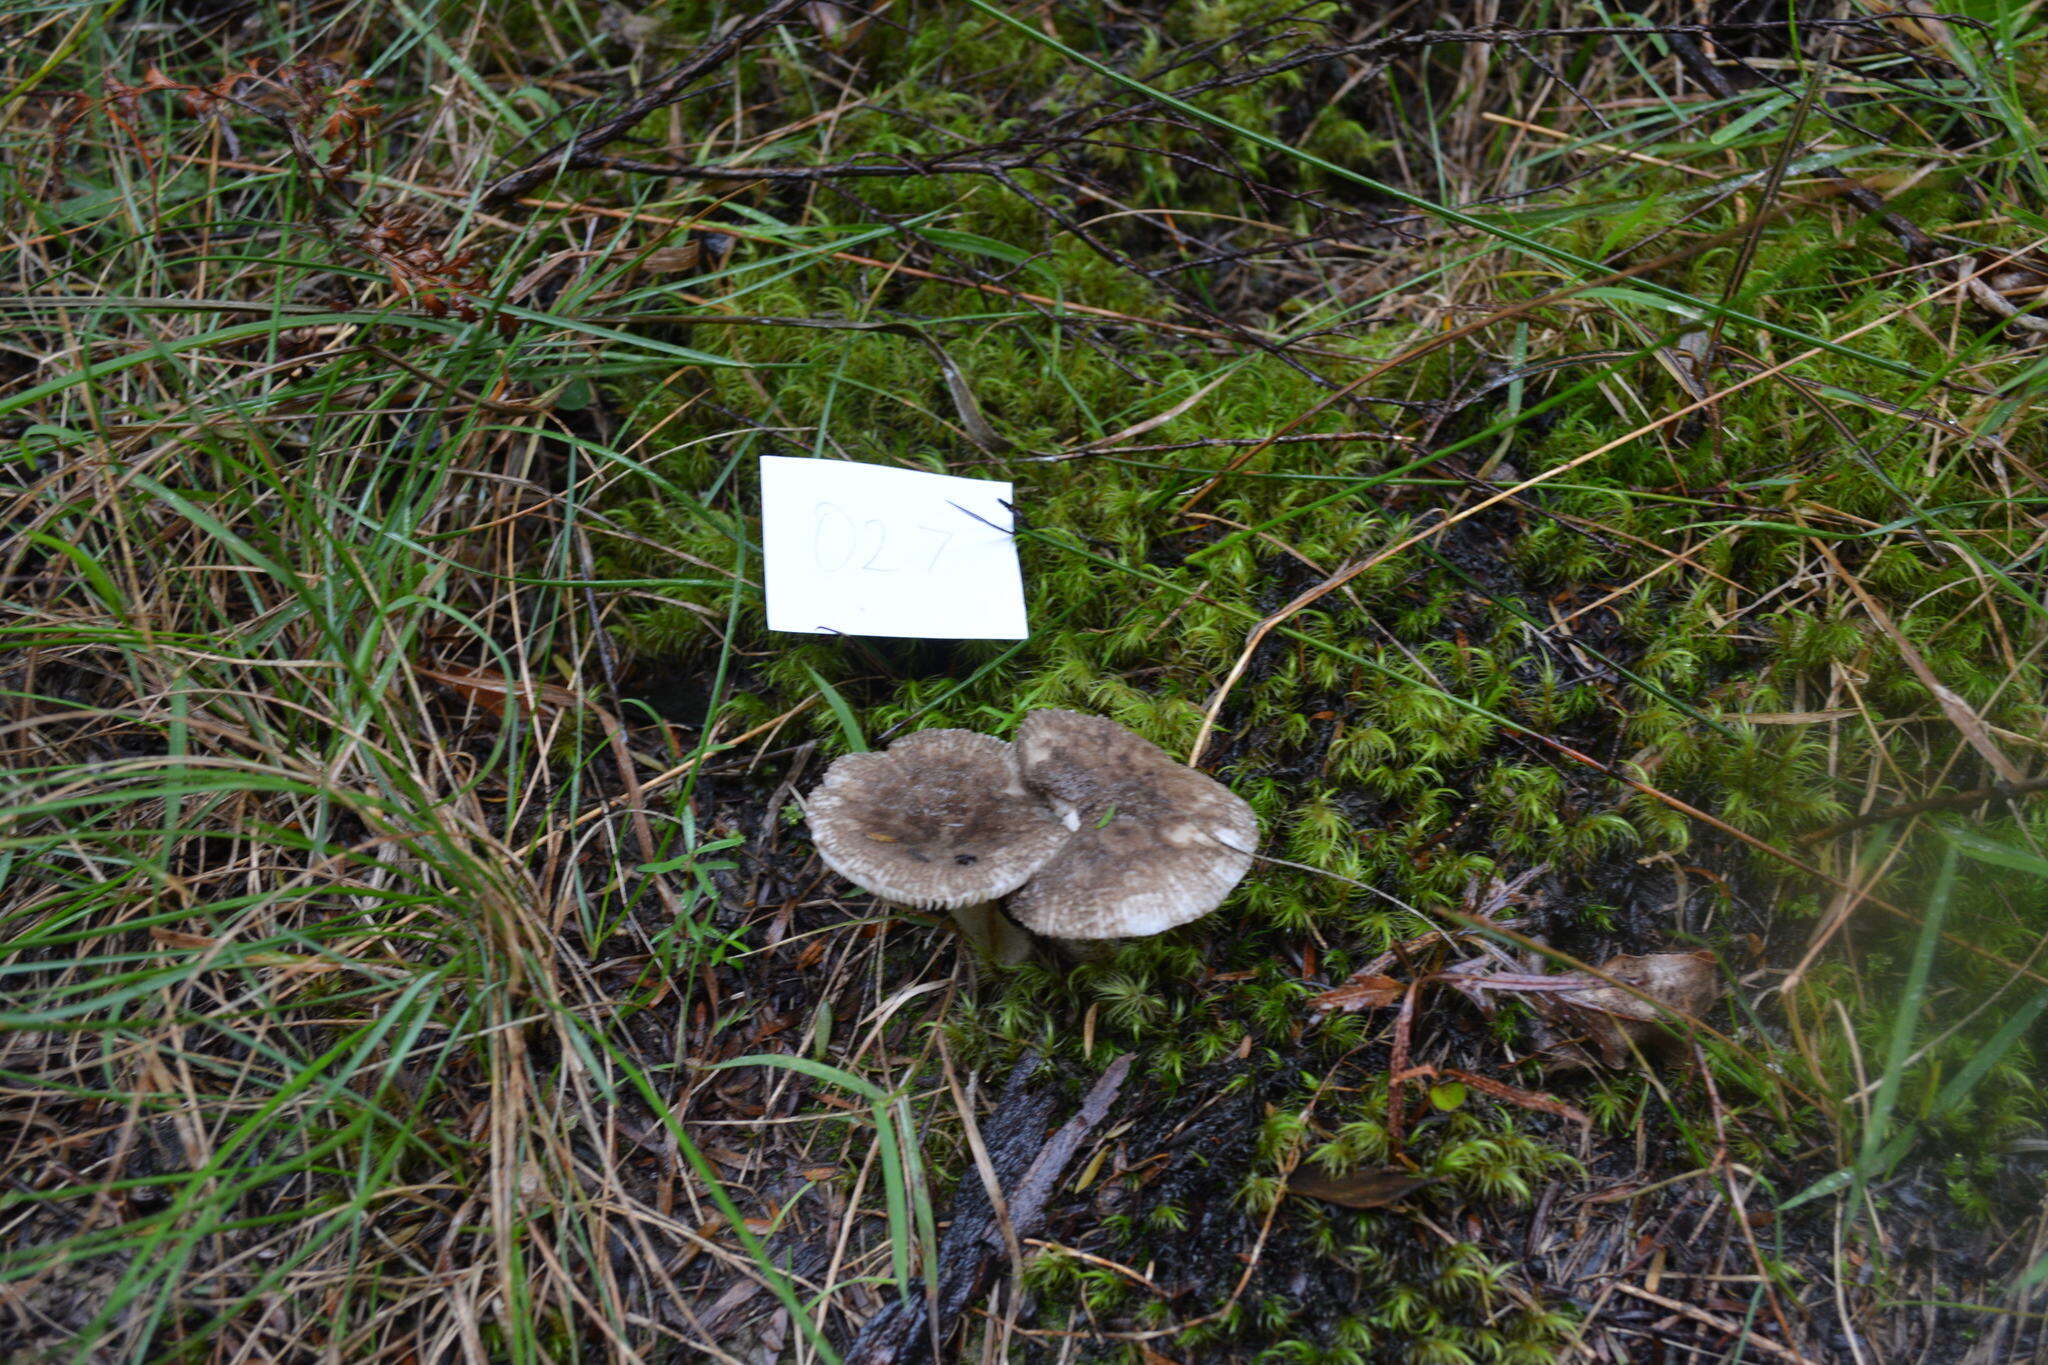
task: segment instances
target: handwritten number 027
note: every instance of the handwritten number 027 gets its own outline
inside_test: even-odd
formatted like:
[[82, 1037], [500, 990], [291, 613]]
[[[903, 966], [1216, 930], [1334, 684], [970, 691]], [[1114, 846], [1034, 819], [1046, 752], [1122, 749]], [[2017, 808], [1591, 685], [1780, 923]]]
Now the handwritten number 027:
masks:
[[[813, 539], [814, 560], [821, 571], [838, 572], [856, 564], [862, 571], [882, 573], [898, 572], [896, 564], [883, 561], [890, 546], [889, 526], [883, 520], [871, 518], [857, 523], [843, 508], [831, 502], [816, 503]], [[950, 531], [920, 525], [915, 529], [929, 539], [931, 552], [921, 571], [928, 574], [934, 571], [953, 535]]]

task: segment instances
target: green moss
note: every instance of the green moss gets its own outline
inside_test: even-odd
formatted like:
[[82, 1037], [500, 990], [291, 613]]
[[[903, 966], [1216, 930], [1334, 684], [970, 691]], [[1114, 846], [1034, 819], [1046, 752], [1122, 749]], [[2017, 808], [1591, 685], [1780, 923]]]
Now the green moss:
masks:
[[[1255, 809], [1277, 855], [1357, 879], [1422, 912], [1463, 905], [1473, 885], [1546, 862], [1566, 887], [1548, 932], [1600, 936], [1631, 922], [1602, 884], [1678, 854], [1763, 886], [1783, 872], [1652, 794], [1607, 781], [1526, 736], [1552, 736], [1738, 828], [1782, 844], [1857, 807], [1870, 766], [1922, 772], [1956, 747], [1914, 670], [1816, 555], [1821, 536], [1944, 682], [2008, 733], [2038, 736], [2045, 711], [2031, 621], [1958, 547], [1994, 564], [2033, 553], [2032, 531], [2000, 513], [1982, 465], [1881, 405], [1926, 401], [1911, 385], [1866, 360], [1830, 362], [1827, 394], [1748, 383], [1694, 422], [1622, 439], [1690, 399], [1649, 359], [1528, 380], [1519, 403], [1544, 410], [1478, 447], [1501, 450], [1514, 479], [1572, 467], [1545, 488], [1356, 576], [1266, 640], [1230, 691], [1207, 756]], [[1271, 447], [1247, 457], [1184, 520], [1174, 510], [1241, 446], [1043, 461], [1154, 417], [1220, 379], [1195, 408], [1138, 438], [1159, 443], [1357, 430], [1365, 420], [1274, 353], [1108, 315], [1191, 325], [1187, 299], [1212, 299], [1227, 272], [1133, 273], [1062, 232], [1025, 199], [984, 177], [862, 181], [859, 202], [820, 193], [801, 207], [806, 242], [893, 222], [862, 254], [1083, 304], [1095, 311], [1051, 322], [1043, 309], [941, 281], [790, 254], [773, 233], [741, 240], [726, 284], [743, 310], [815, 319], [920, 320], [943, 345], [1014, 452], [990, 457], [967, 441], [930, 352], [901, 336], [764, 327], [720, 330], [720, 349], [754, 368], [706, 372], [699, 395], [673, 387], [623, 393], [637, 431], [662, 430], [658, 472], [709, 507], [629, 482], [607, 502], [619, 571], [660, 574], [682, 553], [713, 567], [627, 613], [623, 635], [645, 657], [699, 667], [725, 649], [735, 570], [758, 582], [746, 457], [771, 449], [981, 473], [1016, 481], [1035, 634], [1020, 646], [884, 652], [766, 633], [754, 587], [737, 591], [735, 720], [767, 719], [810, 693], [813, 670], [855, 698], [871, 731], [957, 723], [1002, 732], [1033, 705], [1095, 709], [1183, 753], [1256, 622], [1334, 570], [1426, 529], [1467, 491], [1389, 477], [1420, 450], [1377, 443]], [[994, 1056], [1024, 1042], [1078, 1055], [1075, 1018], [1093, 1018], [1093, 1062], [1127, 1049], [1164, 1094], [1252, 1042], [1313, 1066], [1384, 1039], [1384, 1021], [1360, 1014], [1304, 1025], [1306, 984], [1286, 964], [1314, 941], [1327, 977], [1425, 926], [1387, 900], [1283, 867], [1263, 867], [1213, 920], [1066, 972], [1033, 965], [1007, 974], [953, 1024], [963, 1052]], [[984, 26], [965, 44], [913, 22], [903, 42], [864, 53], [872, 101], [904, 116], [840, 118], [833, 156], [934, 154], [987, 139], [1006, 89], [1078, 106], [1105, 88], [1004, 27]], [[1935, 373], [1950, 364], [1944, 341], [1912, 320], [1921, 295], [1886, 276], [1895, 256], [1885, 241], [1809, 213], [1771, 220], [1748, 264], [1740, 304], [1821, 334], [1850, 335], [1867, 355]], [[1541, 1359], [1570, 1323], [1541, 1302], [1482, 1329], [1455, 1325], [1451, 1306], [1496, 1294], [1495, 1267], [1452, 1247], [1419, 1278], [1356, 1251], [1375, 1214], [1332, 1222], [1317, 1254], [1370, 1271], [1372, 1312], [1270, 1358]], [[1315, 227], [1301, 204], [1248, 204], [1240, 184], [1179, 157], [1224, 161], [1296, 190], [1329, 187], [1248, 141], [1139, 120], [1088, 154], [1126, 205], [1191, 226], [1269, 213], [1289, 232]], [[1558, 203], [1554, 241], [1599, 256], [1669, 228], [1664, 245], [1723, 236], [1658, 277], [1712, 301], [1741, 257], [1745, 209], [1701, 200], [1692, 181], [1636, 167], [1576, 182]], [[1475, 1205], [1516, 1205], [1570, 1160], [1515, 1113], [1480, 1106], [1447, 1117], [1411, 1155]], [[1200, 94], [1203, 106], [1356, 166], [1388, 151], [1354, 109], [1329, 102], [1293, 128], [1281, 125], [1300, 74]], [[1272, 1162], [1305, 1144], [1333, 1172], [1388, 1159], [1384, 1114], [1368, 1106], [1317, 1133], [1283, 1107], [1266, 1119], [1242, 1199], [1260, 1211], [1280, 1197]], [[1430, 333], [1405, 317], [1356, 327], [1354, 300], [1314, 283], [1237, 321], [1277, 334], [1315, 319], [1344, 327], [1317, 346], [1377, 360]], [[1543, 354], [1635, 349], [1672, 315], [1578, 300], [1529, 315]], [[1157, 225], [1076, 194], [1071, 177], [1020, 173], [1030, 195], [1096, 226], [1112, 251], [1172, 253]], [[1230, 39], [1259, 7], [1233, 1], [1180, 7], [1122, 57], [1140, 71], [1182, 42]], [[1435, 399], [1471, 389], [1474, 353], [1446, 347], [1377, 381], [1364, 397]], [[1882, 1000], [1825, 966], [1807, 976], [1802, 1007], [1851, 1011], [1864, 1058], [1884, 1051]], [[2040, 1098], [2016, 1066], [1986, 1080], [1966, 1147], [2041, 1117]], [[1046, 1298], [1107, 1312], [1130, 1295], [1119, 1277], [1048, 1256], [1030, 1272]], [[1574, 1092], [1602, 1132], [1628, 1132], [1658, 1101], [1633, 1077], [1601, 1077]], [[1243, 1302], [1182, 1344], [1235, 1340], [1288, 1318], [1288, 1299]], [[2022, 918], [1987, 891], [1966, 912], [1981, 943], [2024, 957]], [[1719, 385], [1791, 355], [1781, 340], [1731, 328]], [[1912, 192], [1923, 226], [1979, 216], [1974, 203], [1937, 186]], [[1534, 297], [1559, 281], [1515, 261], [1488, 303]], [[1715, 1063], [1725, 1089], [1753, 1098], [1773, 1083], [1731, 1055]], [[1823, 1084], [1854, 1075], [1853, 1052], [1838, 1034], [1816, 1048]], [[786, 731], [838, 752], [837, 723], [816, 707]], [[1186, 1213], [1165, 1203], [1130, 1221], [1131, 1237], [1171, 1234]], [[1451, 450], [1498, 415], [1474, 413], [1429, 430]], [[1809, 889], [1783, 892], [1778, 913], [1792, 922], [1818, 905]], [[1950, 1177], [1961, 1201], [1988, 1181], [1967, 1159]], [[796, 203], [757, 192], [753, 211], [795, 222]], [[775, 435], [739, 433], [727, 412], [743, 412]], [[1880, 723], [1804, 720], [1865, 709]], [[1926, 1103], [1932, 1068], [1900, 1100]]]

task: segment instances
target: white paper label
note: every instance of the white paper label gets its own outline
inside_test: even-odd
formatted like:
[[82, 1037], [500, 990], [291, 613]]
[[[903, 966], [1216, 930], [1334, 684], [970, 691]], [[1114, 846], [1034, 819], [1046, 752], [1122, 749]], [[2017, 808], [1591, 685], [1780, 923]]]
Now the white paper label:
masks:
[[765, 456], [760, 458], [768, 625], [773, 631], [945, 639], [1023, 639], [1028, 635], [1020, 565], [1012, 535], [1011, 484], [839, 460]]

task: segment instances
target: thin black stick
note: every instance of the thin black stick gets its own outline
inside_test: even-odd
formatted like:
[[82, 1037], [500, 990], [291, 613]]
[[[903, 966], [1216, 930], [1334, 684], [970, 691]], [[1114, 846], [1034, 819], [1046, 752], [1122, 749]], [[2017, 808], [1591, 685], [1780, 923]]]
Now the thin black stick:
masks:
[[806, 0], [775, 0], [767, 8], [710, 43], [626, 105], [620, 113], [589, 128], [526, 165], [504, 175], [483, 190], [479, 200], [488, 206], [515, 199], [550, 177], [565, 171], [588, 168], [598, 162], [597, 150], [624, 135], [649, 114], [681, 99], [689, 87], [731, 59], [750, 40], [783, 21]]

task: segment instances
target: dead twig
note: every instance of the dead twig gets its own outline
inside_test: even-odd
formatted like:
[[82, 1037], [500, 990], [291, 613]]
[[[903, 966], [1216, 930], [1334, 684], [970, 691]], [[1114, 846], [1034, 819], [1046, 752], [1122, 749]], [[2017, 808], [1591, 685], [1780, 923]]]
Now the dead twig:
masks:
[[1998, 800], [2014, 799], [2048, 790], [2048, 775], [2015, 782], [2000, 782], [1958, 793], [1921, 799], [1875, 809], [1827, 825], [1800, 836], [1798, 842], [1805, 846], [1821, 843], [1864, 828], [1928, 813], [1971, 810]]
[[1620, 1292], [1678, 1314], [1734, 1338], [1775, 1358], [1803, 1365], [1814, 1365], [1810, 1358], [1758, 1334], [1730, 1320], [1681, 1302], [1626, 1283], [1616, 1282], [1613, 1287]]
[[775, 0], [764, 11], [742, 21], [624, 106], [620, 113], [602, 121], [523, 166], [504, 175], [485, 188], [479, 196], [480, 203], [489, 206], [510, 202], [554, 175], [599, 164], [598, 149], [618, 139], [652, 113], [681, 99], [695, 83], [727, 62], [758, 35], [774, 27], [801, 8], [806, 0]]
[[[1835, 181], [1842, 187], [1842, 193], [1860, 209], [1883, 224], [1913, 259], [1922, 260], [1937, 253], [1932, 240], [1914, 223], [1889, 209], [1882, 198], [1868, 187], [1833, 167], [1822, 167], [1817, 172], [1821, 177]], [[1707, 57], [1691, 33], [1674, 31], [1665, 34], [1665, 40], [1684, 68], [1717, 98], [1728, 99], [1737, 94], [1737, 90]]]
[[967, 1309], [984, 1292], [996, 1255], [1037, 1231], [1064, 1172], [1087, 1137], [1100, 1125], [1120, 1092], [1132, 1062], [1130, 1054], [1117, 1058], [1096, 1081], [1076, 1114], [1048, 1139], [1040, 1140], [1053, 1103], [1052, 1095], [1029, 1085], [1041, 1062], [1034, 1052], [1013, 1070], [994, 1113], [979, 1131], [987, 1162], [983, 1178], [994, 1175], [1008, 1213], [1006, 1228], [984, 1182], [963, 1183], [956, 1197], [948, 1228], [938, 1249], [938, 1291], [933, 1304], [920, 1297], [897, 1300], [870, 1319], [845, 1357], [847, 1365], [909, 1365], [932, 1358], [933, 1349], [943, 1350]]

